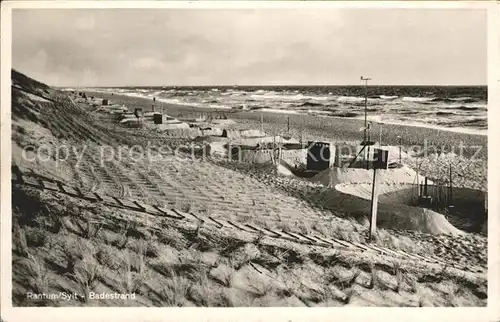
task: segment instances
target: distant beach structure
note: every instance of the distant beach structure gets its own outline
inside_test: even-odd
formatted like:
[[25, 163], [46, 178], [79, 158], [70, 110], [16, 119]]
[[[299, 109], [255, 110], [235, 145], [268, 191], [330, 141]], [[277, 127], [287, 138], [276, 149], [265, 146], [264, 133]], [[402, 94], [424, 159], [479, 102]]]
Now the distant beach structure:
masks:
[[142, 108], [135, 108], [134, 111], [134, 115], [138, 118], [142, 117], [144, 115], [143, 110]]
[[333, 163], [335, 152], [335, 147], [331, 146], [329, 142], [314, 142], [310, 141], [312, 142], [308, 142], [309, 150], [307, 161], [307, 170], [320, 171], [324, 170], [329, 168]]

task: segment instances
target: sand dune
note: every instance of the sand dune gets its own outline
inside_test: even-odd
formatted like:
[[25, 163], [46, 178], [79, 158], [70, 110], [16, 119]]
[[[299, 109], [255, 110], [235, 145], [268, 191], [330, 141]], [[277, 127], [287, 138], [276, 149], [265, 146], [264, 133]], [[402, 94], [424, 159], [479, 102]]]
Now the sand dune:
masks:
[[[373, 170], [360, 169], [354, 168], [341, 168], [336, 167], [322, 171], [311, 180], [329, 186], [335, 186], [338, 184], [351, 183], [349, 184], [360, 183], [373, 183]], [[378, 181], [381, 184], [418, 183], [416, 182], [421, 182], [425, 179], [421, 176], [420, 176], [412, 169], [407, 166], [402, 166], [404, 167], [394, 169], [380, 170], [377, 171]]]
[[[418, 201], [417, 180], [421, 182], [424, 178], [417, 178], [417, 173], [406, 166], [396, 169], [378, 170], [378, 191], [379, 197], [378, 224], [384, 227], [396, 229], [410, 229], [435, 234], [446, 234], [457, 235], [463, 233], [449, 222], [443, 215], [428, 209], [410, 206], [411, 200]], [[332, 168], [324, 171], [313, 178], [312, 182], [319, 182], [329, 187], [330, 197], [324, 196], [326, 204], [332, 206], [337, 202], [345, 211], [369, 214], [372, 194], [373, 170], [346, 168]]]
[[[367, 225], [351, 219], [368, 215], [369, 201], [362, 197], [369, 182], [354, 195], [288, 176], [278, 176], [276, 172], [289, 175], [289, 164], [285, 163], [271, 169], [267, 164], [261, 165], [188, 157], [165, 150], [153, 159], [136, 159], [129, 155], [101, 162], [99, 151], [104, 147], [146, 146], [150, 142], [174, 149], [192, 143], [190, 135], [201, 130], [180, 129], [178, 133], [159, 133], [149, 128], [131, 129], [119, 125], [118, 121], [85, 102], [77, 103], [66, 95], [14, 73], [14, 82], [49, 101], [35, 100], [13, 88], [13, 161], [32, 178], [46, 178], [48, 184], [57, 185], [53, 180], [57, 180], [74, 190], [73, 196], [56, 193], [50, 189], [33, 190], [30, 186], [13, 184], [13, 305], [35, 305], [26, 301], [26, 291], [38, 287], [48, 294], [62, 290], [84, 294], [91, 288], [97, 292], [137, 292], [137, 301], [97, 301], [89, 304], [85, 296], [58, 304], [65, 306], [250, 306], [303, 305], [310, 306], [347, 305], [395, 305], [416, 306], [425, 300], [433, 305], [450, 306], [458, 300], [465, 305], [486, 306], [486, 279], [482, 272], [467, 272], [462, 268], [443, 269], [443, 262], [422, 262], [416, 254], [428, 256], [440, 254], [454, 264], [463, 259], [476, 260], [470, 253], [482, 254], [484, 239], [478, 237], [472, 242], [459, 244], [456, 237], [439, 236], [439, 240], [453, 245], [452, 251], [432, 243], [420, 244], [424, 238], [445, 231], [455, 233], [443, 218], [428, 211], [408, 219], [411, 207], [394, 208], [392, 204], [380, 203], [380, 227], [399, 227], [402, 231], [380, 229], [380, 239], [371, 245], [384, 247], [385, 252], [368, 252], [365, 245]], [[107, 199], [119, 198], [121, 203], [146, 203], [193, 217], [186, 221], [110, 207], [103, 203], [77, 197], [77, 188], [85, 195], [95, 192]], [[49, 155], [48, 161], [32, 162], [21, 157], [22, 148], [28, 144], [56, 147], [66, 144], [84, 153], [80, 156], [71, 153], [63, 163]], [[339, 173], [334, 181], [370, 181], [366, 175]], [[258, 233], [259, 229], [274, 229], [289, 235], [294, 241]], [[330, 238], [334, 242], [321, 248], [308, 242], [307, 238]], [[231, 230], [208, 224], [208, 220], [235, 224]], [[397, 257], [388, 254], [400, 250], [408, 253], [407, 259], [393, 263]], [[388, 177], [392, 181], [405, 179], [404, 169]], [[340, 245], [348, 241], [352, 246], [348, 252], [341, 251]], [[423, 226], [429, 234], [411, 235]], [[427, 281], [440, 269], [439, 281]], [[78, 277], [85, 273], [94, 278], [91, 282]], [[118, 103], [119, 97], [110, 95], [110, 103]], [[34, 304], [42, 306], [55, 305], [49, 301]], [[376, 287], [370, 287], [370, 281], [378, 281]], [[241, 121], [239, 126], [252, 126]]]

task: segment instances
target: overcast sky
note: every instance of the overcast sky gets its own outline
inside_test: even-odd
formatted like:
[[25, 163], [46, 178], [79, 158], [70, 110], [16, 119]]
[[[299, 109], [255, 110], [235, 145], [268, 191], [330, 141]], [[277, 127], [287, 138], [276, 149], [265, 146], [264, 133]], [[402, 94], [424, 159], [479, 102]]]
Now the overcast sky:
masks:
[[149, 86], [172, 85], [273, 85], [360, 84], [360, 75], [373, 77], [372, 84], [443, 85], [486, 85], [487, 42], [486, 11], [466, 9], [325, 9], [228, 9], [224, 10], [190, 9], [78, 9], [13, 10], [13, 68], [39, 80], [55, 86]]

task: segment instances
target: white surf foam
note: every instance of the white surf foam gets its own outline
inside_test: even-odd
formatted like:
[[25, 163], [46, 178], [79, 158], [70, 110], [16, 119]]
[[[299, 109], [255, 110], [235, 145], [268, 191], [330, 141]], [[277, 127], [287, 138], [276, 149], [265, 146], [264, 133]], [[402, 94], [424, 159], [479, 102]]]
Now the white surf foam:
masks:
[[433, 100], [434, 100], [434, 98], [428, 97], [403, 97], [402, 99], [403, 101], [414, 102], [429, 102]]
[[[460, 133], [487, 136], [487, 130], [466, 128], [460, 127], [445, 127], [432, 124], [425, 123], [412, 121], [406, 121], [383, 118], [379, 115], [375, 116], [367, 117], [368, 120], [377, 123], [407, 126], [433, 129], [445, 131]], [[360, 116], [358, 117], [351, 117], [354, 119], [364, 120], [364, 116]], [[341, 117], [331, 116], [337, 118], [345, 118]]]

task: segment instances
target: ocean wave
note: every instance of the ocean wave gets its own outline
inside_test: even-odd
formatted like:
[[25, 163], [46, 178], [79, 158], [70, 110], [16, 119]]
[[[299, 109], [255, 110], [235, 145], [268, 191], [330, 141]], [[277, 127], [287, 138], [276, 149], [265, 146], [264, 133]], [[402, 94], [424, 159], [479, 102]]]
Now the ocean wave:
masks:
[[445, 103], [474, 103], [479, 101], [479, 99], [478, 98], [466, 97], [450, 98], [444, 97], [403, 97], [403, 101], [415, 102], [420, 103], [426, 104], [427, 103], [436, 103], [440, 102]]
[[304, 111], [309, 115], [314, 116], [338, 117], [352, 118], [361, 116], [363, 114], [350, 111], [329, 110], [306, 110], [308, 111]]
[[399, 98], [399, 96], [392, 96], [380, 95], [379, 97], [380, 99], [389, 100], [393, 100]]
[[224, 96], [228, 96], [235, 97], [244, 96], [248, 95], [248, 93], [243, 91], [235, 90], [229, 90], [225, 92], [223, 92], [219, 95]]
[[170, 90], [168, 91], [163, 91], [159, 96], [177, 97], [192, 96], [193, 96], [192, 92], [188, 91], [180, 90]]
[[467, 110], [485, 110], [487, 109], [487, 105], [483, 104], [440, 104], [435, 106], [436, 108], [447, 109]]
[[453, 112], [443, 111], [439, 111], [434, 114], [440, 116], [446, 116], [455, 115], [457, 114]]
[[307, 99], [308, 100], [312, 100], [325, 101], [331, 98], [324, 96], [311, 96], [300, 94], [293, 95], [273, 94], [268, 93], [266, 94], [260, 94], [256, 95], [256, 94], [251, 95], [252, 99], [263, 100], [274, 100], [281, 101], [279, 100], [294, 101], [294, 100], [298, 101]]
[[[487, 135], [487, 126], [477, 126], [466, 122], [458, 123], [450, 123], [446, 121], [436, 119], [408, 117], [393, 115], [376, 115], [372, 116], [368, 116], [368, 121], [383, 124], [399, 125], [434, 129], [438, 130], [479, 135]], [[363, 120], [364, 116], [359, 116], [353, 118]]]
[[409, 97], [407, 96], [402, 98], [402, 101], [415, 102], [421, 103], [422, 102], [431, 102], [435, 100], [435, 98], [433, 97]]
[[311, 102], [307, 101], [309, 102], [305, 102], [301, 104], [295, 105], [295, 107], [317, 107], [324, 106], [324, 104], [316, 102]]
[[[162, 102], [168, 104], [179, 105], [188, 106], [201, 107], [205, 107], [203, 104], [194, 102], [186, 102], [176, 98], [157, 98], [157, 102]], [[141, 93], [134, 92], [130, 92], [126, 91], [128, 92], [121, 92], [121, 95], [132, 97], [142, 98], [146, 99], [150, 99], [150, 97]]]
[[456, 101], [466, 103], [471, 103], [479, 101], [477, 98], [467, 97], [459, 97], [457, 98], [450, 98], [451, 101]]
[[[360, 108], [364, 108], [365, 104], [365, 102], [363, 101], [354, 101], [352, 102], [341, 102], [341, 104], [351, 108], [355, 108], [359, 107]], [[381, 102], [368, 100], [366, 103], [367, 106], [377, 106], [381, 105]]]
[[346, 103], [363, 102], [364, 102], [365, 98], [364, 97], [348, 96], [340, 96], [335, 99], [339, 102]]
[[202, 103], [211, 104], [220, 102], [218, 101], [220, 100], [212, 99], [208, 99], [210, 100], [206, 100], [202, 101]]
[[474, 111], [486, 109], [488, 108], [485, 106], [467, 106], [461, 105], [457, 107], [454, 107], [454, 109], [468, 111]]
[[471, 97], [455, 98], [447, 98], [437, 97], [433, 99], [432, 102], [436, 102], [453, 103], [459, 102], [462, 103], [473, 103], [478, 101], [477, 99], [469, 98]]
[[465, 124], [477, 126], [482, 126], [487, 127], [487, 123], [488, 123], [486, 118], [473, 118], [475, 119], [471, 119], [461, 122], [461, 123], [465, 125]]
[[[149, 99], [154, 95], [158, 102], [164, 102], [170, 104], [210, 108], [244, 110], [251, 110], [289, 114], [311, 114], [319, 117], [364, 118], [364, 100], [363, 91], [342, 92], [310, 90], [299, 90], [241, 89], [227, 89], [221, 88], [217, 91], [211, 91], [211, 88], [202, 89], [193, 87], [179, 88], [167, 88], [158, 89], [112, 88], [96, 90]], [[469, 119], [484, 116], [487, 108], [484, 98], [474, 98], [476, 95], [465, 92], [457, 94], [413, 92], [393, 92], [380, 90], [381, 95], [370, 95], [367, 101], [369, 118], [376, 122], [394, 121], [403, 124], [413, 123], [417, 126], [443, 128], [457, 127], [472, 130], [484, 130], [487, 126], [487, 121], [483, 119]], [[96, 91], [95, 88], [88, 91]]]
[[421, 112], [414, 110], [403, 110], [399, 111], [400, 114], [407, 115], [413, 115], [418, 114]]
[[360, 113], [350, 112], [335, 112], [337, 113], [332, 113], [332, 116], [343, 117], [356, 117], [361, 115]]

